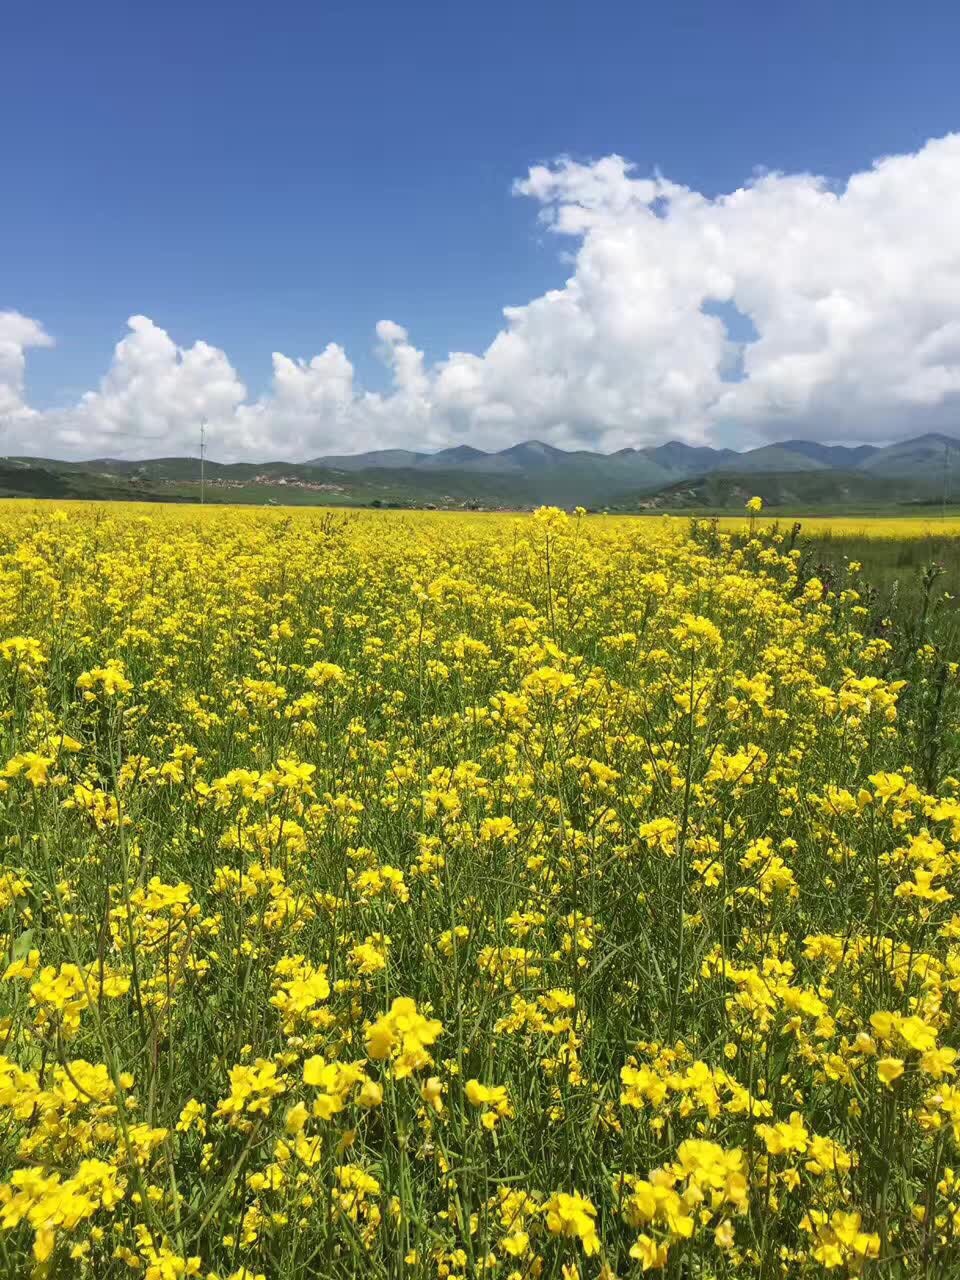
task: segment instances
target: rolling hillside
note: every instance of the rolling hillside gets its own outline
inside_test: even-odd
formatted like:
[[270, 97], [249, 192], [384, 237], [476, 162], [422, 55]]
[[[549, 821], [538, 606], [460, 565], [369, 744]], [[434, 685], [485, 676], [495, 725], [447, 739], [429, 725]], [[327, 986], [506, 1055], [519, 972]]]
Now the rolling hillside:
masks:
[[[794, 439], [741, 452], [673, 441], [649, 448], [625, 448], [611, 454], [563, 450], [539, 441], [526, 441], [492, 454], [464, 444], [430, 454], [396, 448], [353, 455], [331, 455], [306, 462], [206, 463], [206, 501], [212, 502], [296, 504], [527, 508], [543, 504], [631, 510], [680, 506], [731, 507], [742, 490], [759, 493], [769, 506], [820, 508], [856, 504], [877, 508], [960, 495], [960, 438], [928, 435], [883, 447], [829, 445]], [[200, 460], [184, 456], [133, 460], [101, 458], [80, 462], [20, 457], [0, 459], [0, 496], [71, 497], [110, 500], [196, 501], [200, 495]]]
[[887, 509], [924, 498], [923, 487], [905, 486], [902, 482], [859, 472], [824, 470], [808, 471], [748, 472], [719, 471], [704, 477], [683, 479], [665, 487], [652, 495], [622, 495], [614, 505], [622, 509], [679, 511], [686, 510], [722, 511], [742, 511], [749, 497], [759, 495], [766, 509], [789, 511], [813, 510], [854, 511]]

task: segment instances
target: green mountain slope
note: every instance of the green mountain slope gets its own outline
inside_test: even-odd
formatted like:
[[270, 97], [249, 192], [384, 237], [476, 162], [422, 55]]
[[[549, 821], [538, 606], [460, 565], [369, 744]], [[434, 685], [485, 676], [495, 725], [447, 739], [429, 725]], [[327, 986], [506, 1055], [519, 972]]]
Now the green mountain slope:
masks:
[[[691, 446], [679, 441], [674, 440], [659, 446], [642, 450], [625, 450], [620, 453], [638, 453], [652, 460], [659, 467], [671, 475], [676, 476], [700, 475], [715, 469], [729, 460], [734, 460], [742, 456], [735, 451], [728, 449], [717, 450], [707, 446]], [[622, 455], [611, 455], [617, 457]]]
[[861, 464], [861, 469], [871, 475], [886, 476], [906, 476], [942, 486], [945, 470], [956, 472], [960, 480], [960, 440], [942, 434], [929, 434], [888, 446], [877, 451]]
[[429, 455], [401, 449], [374, 451], [351, 455], [334, 455], [309, 460], [305, 465], [335, 470], [356, 471], [372, 468], [410, 468], [422, 461], [428, 463], [437, 455]]
[[864, 474], [858, 471], [834, 471], [823, 469], [814, 471], [754, 472], [718, 471], [708, 476], [678, 481], [653, 494], [621, 495], [615, 505], [620, 509], [659, 510], [742, 510], [750, 496], [761, 496], [766, 508], [788, 510], [832, 509], [837, 510], [888, 508], [923, 496], [923, 486], [906, 485], [901, 481]]
[[[655, 494], [659, 504], [735, 506], [740, 487], [759, 493], [772, 506], [804, 505], [811, 509], [855, 503], [873, 506], [942, 499], [945, 489], [960, 492], [960, 440], [929, 434], [886, 447], [825, 445], [794, 439], [742, 452], [670, 441], [654, 448], [625, 448], [608, 455], [586, 450], [568, 451], [531, 439], [493, 454], [462, 444], [431, 454], [395, 449], [317, 459], [309, 462], [205, 463], [207, 502], [429, 506], [526, 508], [542, 504], [630, 507]], [[100, 458], [79, 463], [25, 457], [3, 459], [0, 495], [196, 501], [200, 496], [200, 462], [194, 457], [166, 457], [143, 460]], [[712, 486], [703, 487], [710, 478], [723, 477]], [[684, 497], [686, 480], [694, 497]]]
[[800, 440], [782, 441], [780, 447], [795, 455], [799, 454], [840, 470], [851, 470], [859, 468], [864, 462], [878, 452], [878, 447], [871, 445], [849, 446], [827, 445], [816, 442]]
[[772, 444], [747, 451], [723, 462], [710, 470], [731, 470], [741, 474], [753, 472], [762, 473], [776, 472], [780, 473], [796, 471], [803, 472], [830, 470], [830, 464], [819, 457], [791, 448], [783, 444]]
[[71, 500], [95, 500], [102, 501], [125, 500], [177, 500], [176, 495], [161, 493], [129, 479], [87, 472], [81, 467], [63, 466], [55, 461], [41, 465], [24, 465], [20, 460], [2, 459], [0, 463], [0, 497], [18, 497]]

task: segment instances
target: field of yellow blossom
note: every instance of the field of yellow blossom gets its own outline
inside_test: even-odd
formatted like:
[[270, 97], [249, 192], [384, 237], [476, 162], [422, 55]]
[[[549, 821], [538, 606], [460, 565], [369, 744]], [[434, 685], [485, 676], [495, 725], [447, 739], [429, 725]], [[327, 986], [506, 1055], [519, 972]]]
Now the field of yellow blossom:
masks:
[[612, 1280], [650, 1273], [686, 1280], [832, 1276], [941, 1277], [960, 1275], [960, 905], [958, 673], [927, 610], [909, 642], [869, 611], [858, 565], [813, 577], [792, 533], [742, 519], [727, 525], [574, 517], [549, 508], [529, 517], [12, 505], [0, 511], [0, 1273], [5, 1277], [284, 1280], [318, 1277], [429, 1280]]

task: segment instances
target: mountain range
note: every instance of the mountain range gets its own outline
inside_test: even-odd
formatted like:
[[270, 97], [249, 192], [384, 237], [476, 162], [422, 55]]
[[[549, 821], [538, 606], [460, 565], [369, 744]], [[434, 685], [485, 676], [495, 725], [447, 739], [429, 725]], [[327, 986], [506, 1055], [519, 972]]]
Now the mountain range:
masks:
[[[538, 441], [526, 441], [494, 453], [462, 445], [432, 453], [394, 449], [347, 455], [326, 455], [301, 463], [205, 463], [206, 500], [224, 502], [525, 508], [545, 503], [628, 510], [742, 507], [744, 495], [759, 494], [770, 507], [814, 509], [856, 507], [865, 509], [945, 500], [952, 488], [951, 469], [960, 473], [960, 438], [929, 434], [890, 445], [830, 445], [795, 439], [743, 451], [688, 445], [679, 441], [605, 454], [586, 450], [569, 451]], [[0, 459], [0, 495], [20, 495], [193, 501], [199, 496], [200, 463], [196, 458], [176, 457], [134, 461], [104, 458], [78, 462], [21, 457]]]

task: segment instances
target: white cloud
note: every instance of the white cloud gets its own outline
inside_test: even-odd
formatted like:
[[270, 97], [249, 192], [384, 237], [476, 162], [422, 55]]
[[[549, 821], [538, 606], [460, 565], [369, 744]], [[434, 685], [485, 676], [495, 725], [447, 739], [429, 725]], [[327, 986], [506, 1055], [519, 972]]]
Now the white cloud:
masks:
[[[504, 312], [504, 326], [483, 354], [456, 352], [430, 367], [401, 324], [383, 319], [376, 327], [377, 349], [393, 378], [387, 394], [364, 392], [343, 349], [334, 343], [306, 362], [275, 353], [270, 391], [252, 401], [224, 352], [201, 342], [183, 349], [146, 317], [134, 317], [99, 388], [68, 410], [31, 416], [23, 401], [24, 352], [51, 341], [39, 324], [15, 313], [0, 314], [0, 407], [36, 452], [155, 454], [195, 450], [198, 421], [207, 418], [213, 455], [223, 457], [304, 457], [376, 447], [437, 447], [464, 440], [491, 449], [536, 436], [563, 446], [614, 448], [676, 438], [708, 442], [717, 430], [755, 438], [887, 439], [927, 429], [960, 429], [960, 135], [949, 135], [907, 155], [886, 158], [838, 187], [817, 176], [768, 173], [729, 194], [711, 199], [659, 176], [637, 176], [621, 157], [534, 167], [514, 190], [539, 203], [542, 222], [562, 243], [573, 242], [572, 273], [564, 286]], [[733, 307], [753, 325], [750, 341], [738, 341], [720, 318]]]
[[54, 342], [39, 323], [15, 311], [0, 312], [0, 422], [9, 429], [17, 429], [34, 414], [24, 402], [25, 351], [32, 347], [50, 347]]
[[113, 361], [98, 390], [85, 393], [73, 410], [46, 415], [54, 434], [54, 442], [76, 451], [97, 455], [106, 451], [122, 453], [143, 449], [153, 454], [195, 449], [200, 419], [208, 419], [213, 433], [234, 436], [238, 412], [247, 392], [223, 352], [200, 340], [187, 349], [177, 347], [168, 334], [147, 317], [138, 315], [128, 319], [129, 333], [116, 345]]

